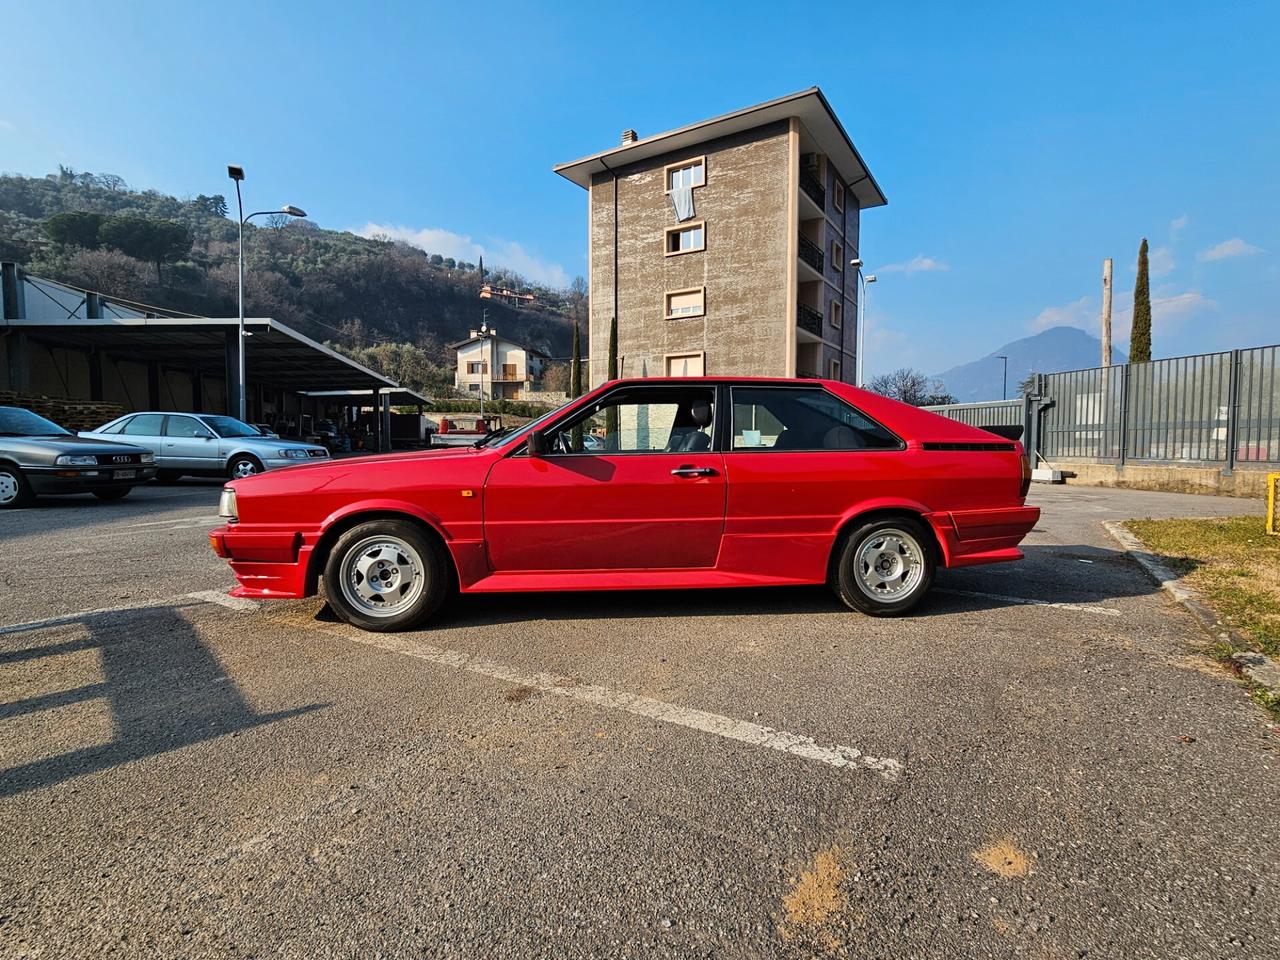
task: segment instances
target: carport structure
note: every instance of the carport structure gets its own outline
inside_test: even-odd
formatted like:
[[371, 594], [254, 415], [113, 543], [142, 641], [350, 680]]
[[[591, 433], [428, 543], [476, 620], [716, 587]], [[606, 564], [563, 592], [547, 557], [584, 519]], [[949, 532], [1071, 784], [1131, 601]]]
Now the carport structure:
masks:
[[[31, 276], [10, 264], [3, 264], [3, 316], [0, 327], [0, 387], [16, 393], [112, 402], [127, 410], [160, 409], [237, 413], [239, 319], [174, 315]], [[384, 391], [402, 391], [397, 383], [271, 318], [245, 319], [246, 376], [249, 419], [257, 423], [318, 414], [321, 394], [341, 390], [378, 409], [385, 406]], [[375, 418], [375, 438], [381, 450], [389, 439], [380, 418]]]

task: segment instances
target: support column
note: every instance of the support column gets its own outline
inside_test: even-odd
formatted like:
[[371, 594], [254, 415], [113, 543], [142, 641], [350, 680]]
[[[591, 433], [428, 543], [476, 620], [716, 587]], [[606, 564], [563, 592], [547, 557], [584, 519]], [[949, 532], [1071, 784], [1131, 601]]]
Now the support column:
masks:
[[0, 267], [0, 319], [13, 320], [25, 318], [25, 306], [22, 279], [22, 272], [15, 262], [4, 262]]
[[94, 348], [88, 352], [88, 366], [90, 399], [94, 401], [100, 401], [104, 400], [103, 375], [103, 354], [101, 348]]
[[7, 335], [7, 349], [9, 389], [20, 394], [28, 391], [30, 387], [30, 371], [28, 359], [28, 338], [26, 333], [15, 330], [11, 330]]
[[227, 416], [238, 417], [239, 397], [239, 358], [240, 338], [236, 329], [227, 329], [225, 333], [225, 380], [226, 384], [225, 411]]
[[191, 382], [192, 384], [192, 396], [191, 403], [192, 411], [196, 413], [203, 413], [204, 385], [204, 375], [202, 370], [196, 370], [192, 372]]
[[391, 427], [390, 394], [382, 394], [382, 406], [380, 417], [382, 424], [382, 444], [380, 447], [380, 452], [389, 452], [391, 449]]
[[382, 452], [382, 420], [380, 414], [381, 400], [380, 393], [380, 389], [375, 387], [372, 391], [373, 428], [374, 450]]

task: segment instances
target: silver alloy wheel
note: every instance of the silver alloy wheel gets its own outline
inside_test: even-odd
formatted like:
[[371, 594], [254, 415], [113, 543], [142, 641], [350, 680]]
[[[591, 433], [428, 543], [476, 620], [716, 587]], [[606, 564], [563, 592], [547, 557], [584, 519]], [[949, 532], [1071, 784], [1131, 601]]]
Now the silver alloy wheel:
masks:
[[421, 557], [413, 547], [399, 537], [380, 535], [361, 540], [348, 550], [341, 564], [341, 589], [345, 599], [364, 614], [375, 617], [388, 617], [401, 613], [418, 600], [426, 586], [425, 570]]
[[258, 474], [258, 468], [254, 461], [246, 458], [235, 461], [232, 471], [232, 477], [235, 479], [240, 479]]
[[873, 599], [882, 602], [895, 602], [907, 598], [919, 587], [925, 571], [924, 550], [912, 534], [897, 528], [886, 528], [869, 535], [858, 548], [855, 560], [854, 580], [862, 592]]
[[0, 505], [8, 505], [17, 500], [20, 492], [19, 482], [17, 477], [8, 471], [0, 471]]

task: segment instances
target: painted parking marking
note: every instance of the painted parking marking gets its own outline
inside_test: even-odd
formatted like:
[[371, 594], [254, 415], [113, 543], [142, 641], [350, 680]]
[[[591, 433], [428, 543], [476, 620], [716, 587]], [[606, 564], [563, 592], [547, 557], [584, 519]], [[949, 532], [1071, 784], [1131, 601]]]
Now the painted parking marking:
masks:
[[251, 600], [231, 597], [224, 591], [209, 590], [194, 592], [179, 598], [169, 598], [89, 609], [38, 620], [0, 626], [0, 636], [34, 631], [76, 623], [86, 618], [114, 614], [125, 614], [161, 608], [178, 608], [192, 606], [196, 603], [207, 603], [222, 606], [240, 612], [245, 612], [258, 609], [258, 604]]
[[897, 781], [904, 765], [896, 759], [871, 756], [851, 746], [837, 744], [823, 745], [809, 737], [696, 709], [684, 707], [648, 697], [591, 684], [578, 683], [543, 673], [525, 674], [501, 664], [389, 634], [355, 634], [342, 629], [322, 628], [329, 632], [339, 632], [349, 640], [454, 669], [539, 690], [546, 693], [679, 726], [841, 768], [867, 769], [890, 781]]
[[245, 612], [257, 610], [259, 605], [253, 600], [231, 596], [224, 591], [208, 590], [189, 593], [186, 597], [204, 602], [222, 606], [236, 611]]
[[209, 522], [217, 522], [222, 519], [217, 515], [203, 515], [205, 516], [172, 518], [163, 520], [129, 524], [127, 526], [131, 528], [151, 527], [180, 524], [194, 525]]
[[1098, 605], [1048, 601], [975, 591], [971, 591], [948, 588], [934, 587], [935, 592], [954, 595], [995, 600], [1014, 604], [1038, 606], [1116, 617], [1122, 616], [1122, 612], [1117, 609]]

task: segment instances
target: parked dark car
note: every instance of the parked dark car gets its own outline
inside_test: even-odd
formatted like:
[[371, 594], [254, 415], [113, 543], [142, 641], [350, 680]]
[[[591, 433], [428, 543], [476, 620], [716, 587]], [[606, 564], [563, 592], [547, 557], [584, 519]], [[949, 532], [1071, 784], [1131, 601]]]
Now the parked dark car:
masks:
[[0, 509], [27, 506], [36, 495], [90, 493], [104, 500], [115, 500], [126, 496], [134, 486], [155, 477], [154, 454], [136, 445], [78, 437], [49, 420], [23, 408], [0, 406]]

